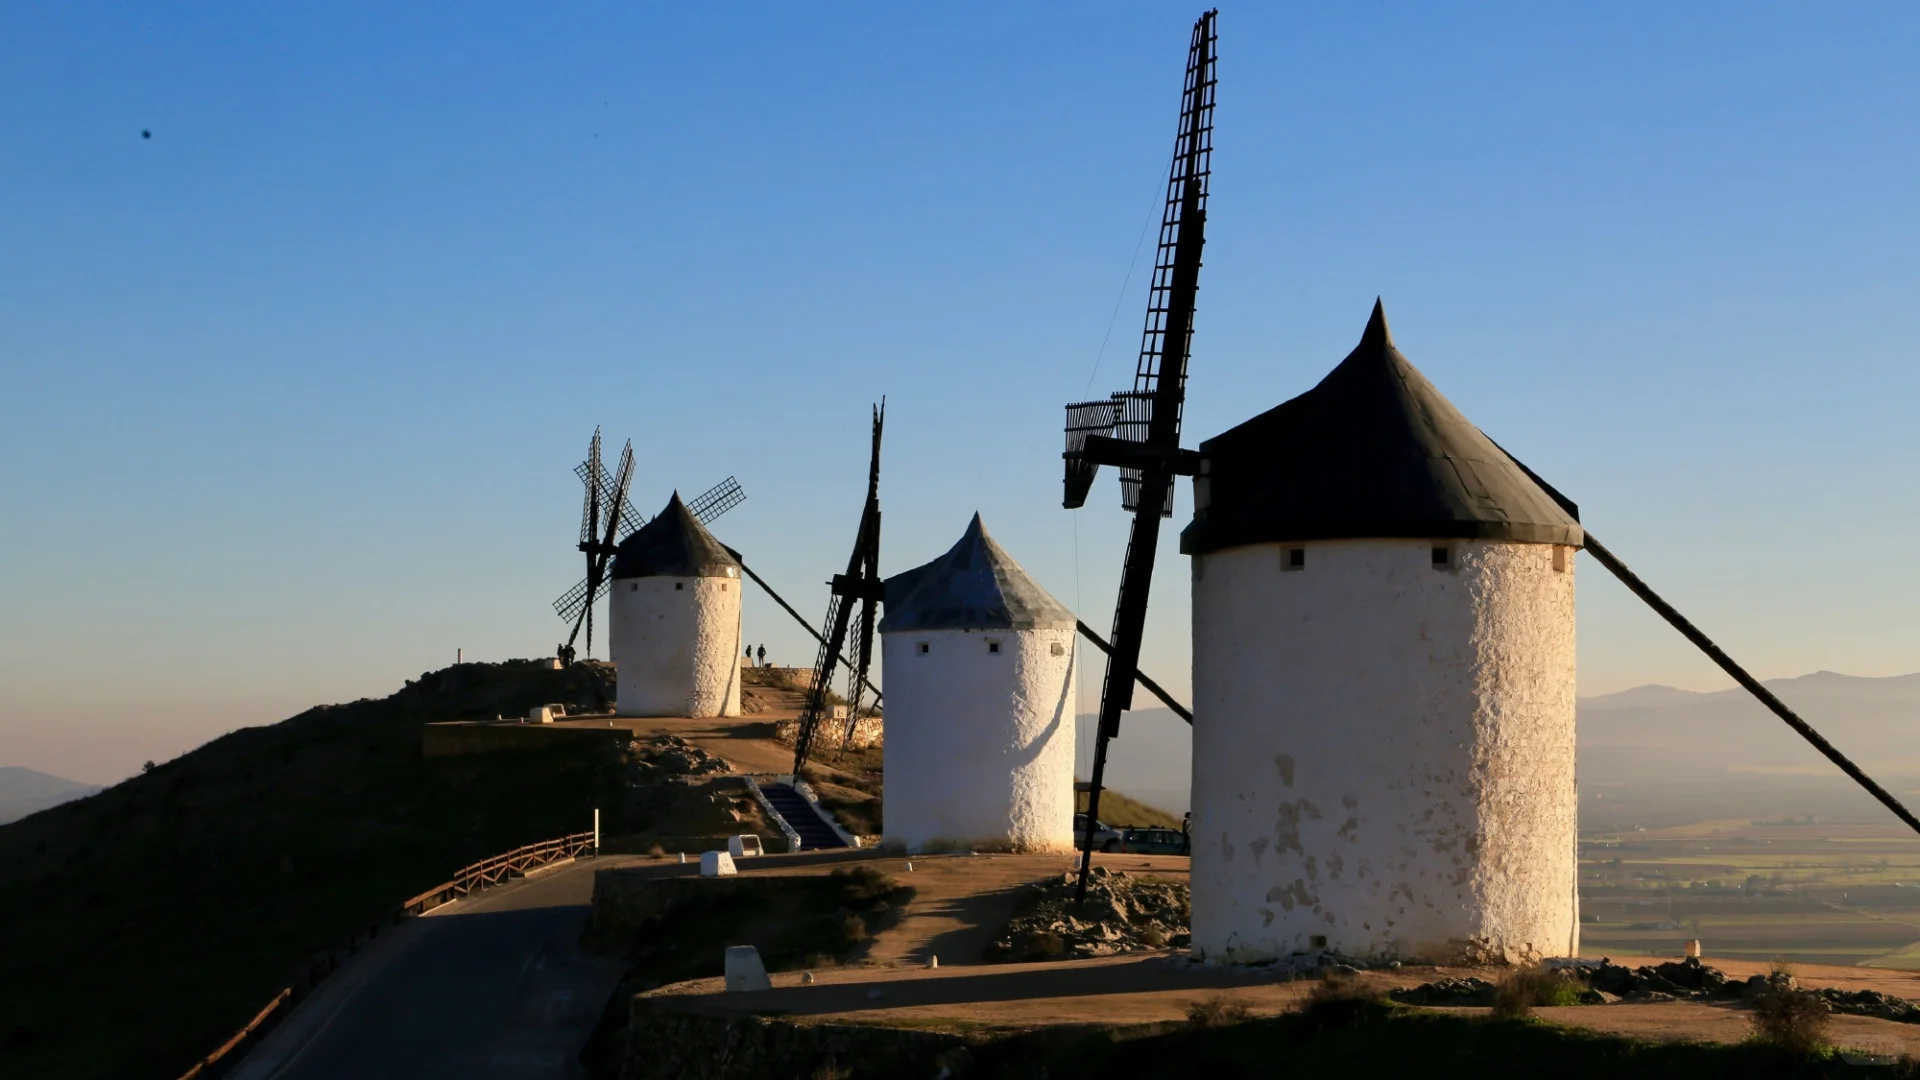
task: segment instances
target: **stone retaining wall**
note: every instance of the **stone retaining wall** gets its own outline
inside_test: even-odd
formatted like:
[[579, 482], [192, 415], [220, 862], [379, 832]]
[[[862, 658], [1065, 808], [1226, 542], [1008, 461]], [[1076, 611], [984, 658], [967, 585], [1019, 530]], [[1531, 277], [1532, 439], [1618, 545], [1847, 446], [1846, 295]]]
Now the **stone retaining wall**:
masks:
[[422, 726], [422, 752], [425, 757], [457, 756], [519, 750], [536, 750], [558, 745], [609, 743], [622, 746], [632, 743], [634, 733], [622, 728], [574, 727], [555, 724], [532, 724], [513, 721], [455, 721], [427, 724]]
[[715, 1016], [678, 1013], [655, 1007], [647, 998], [635, 998], [626, 1038], [624, 1067], [619, 1075], [634, 1080], [736, 1080], [822, 1076], [932, 1076], [958, 1073], [966, 1052], [964, 1039], [959, 1035], [921, 1030], [823, 1023], [804, 1023], [759, 1016]]
[[[828, 749], [843, 749], [856, 750], [881, 747], [884, 743], [884, 717], [879, 715], [862, 716], [855, 722], [852, 737], [843, 744], [841, 740], [845, 732], [845, 720], [824, 720], [817, 736], [821, 745]], [[785, 745], [793, 746], [797, 737], [798, 719], [776, 721], [775, 739]]]
[[740, 876], [707, 878], [694, 875], [664, 877], [635, 868], [613, 868], [595, 871], [589, 934], [597, 940], [608, 941], [632, 932], [648, 920], [660, 918], [687, 901], [708, 901], [718, 896], [770, 894], [784, 887], [791, 879], [780, 876]]

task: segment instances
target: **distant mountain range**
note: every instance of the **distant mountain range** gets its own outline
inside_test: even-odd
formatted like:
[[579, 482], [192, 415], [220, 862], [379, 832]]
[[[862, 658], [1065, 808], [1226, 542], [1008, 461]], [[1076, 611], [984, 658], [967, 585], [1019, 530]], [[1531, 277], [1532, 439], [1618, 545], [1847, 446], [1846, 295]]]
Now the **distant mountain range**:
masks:
[[[1578, 701], [1579, 774], [1582, 786], [1628, 782], [1693, 781], [1749, 775], [1838, 777], [1837, 769], [1742, 688], [1700, 693], [1661, 685], [1649, 685]], [[1920, 673], [1880, 678], [1851, 676], [1824, 671], [1795, 678], [1768, 680], [1765, 685], [1871, 775], [1880, 778], [1920, 779]], [[1153, 709], [1125, 714], [1121, 738], [1111, 745], [1108, 780], [1110, 786], [1177, 814], [1188, 807], [1191, 762], [1190, 729], [1167, 709]], [[1094, 717], [1080, 717], [1078, 770], [1082, 779], [1090, 773]]]
[[[1651, 685], [1579, 701], [1580, 768], [1582, 781], [1611, 782], [1716, 774], [1830, 775], [1836, 770], [1829, 762], [1742, 688], [1703, 693]], [[1880, 678], [1858, 677], [1823, 671], [1795, 678], [1768, 680], [1765, 685], [1840, 750], [1875, 777], [1920, 777], [1920, 673]]]
[[0, 825], [28, 816], [41, 810], [99, 792], [100, 787], [68, 780], [20, 767], [0, 767]]

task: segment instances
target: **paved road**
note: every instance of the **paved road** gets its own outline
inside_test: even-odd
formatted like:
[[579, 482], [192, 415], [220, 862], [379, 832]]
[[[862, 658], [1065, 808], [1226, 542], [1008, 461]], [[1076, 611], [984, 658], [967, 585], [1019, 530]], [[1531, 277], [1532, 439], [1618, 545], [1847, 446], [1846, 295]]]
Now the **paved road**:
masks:
[[588, 913], [595, 861], [589, 859], [510, 884], [409, 921], [326, 982], [256, 1048], [232, 1075], [233, 1080], [305, 1080], [497, 1077], [506, 1080], [584, 1077], [576, 1059], [624, 969], [620, 963], [580, 952], [576, 942]]

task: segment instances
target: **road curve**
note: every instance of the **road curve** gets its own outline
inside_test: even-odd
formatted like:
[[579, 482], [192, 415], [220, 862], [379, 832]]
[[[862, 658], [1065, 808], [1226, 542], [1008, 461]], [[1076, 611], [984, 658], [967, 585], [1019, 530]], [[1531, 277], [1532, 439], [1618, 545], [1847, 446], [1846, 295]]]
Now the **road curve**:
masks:
[[256, 1047], [230, 1075], [232, 1080], [305, 1080], [497, 1077], [506, 1080], [585, 1077], [577, 1058], [623, 971], [622, 963], [582, 952], [576, 943], [590, 909], [593, 869], [607, 860], [584, 860], [482, 893], [403, 924], [327, 981]]

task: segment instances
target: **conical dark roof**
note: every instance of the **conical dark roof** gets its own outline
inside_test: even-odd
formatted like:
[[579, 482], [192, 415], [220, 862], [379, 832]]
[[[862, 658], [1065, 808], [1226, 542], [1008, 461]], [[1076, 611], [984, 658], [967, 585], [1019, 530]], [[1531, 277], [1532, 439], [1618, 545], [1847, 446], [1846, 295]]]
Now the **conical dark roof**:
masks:
[[1487, 539], [1579, 545], [1584, 541], [1575, 506], [1531, 477], [1464, 416], [1398, 351], [1391, 338], [1382, 304], [1377, 302], [1360, 344], [1313, 389], [1199, 445], [1205, 473], [1196, 486], [1196, 515], [1182, 535], [1181, 552], [1199, 554], [1241, 545], [1292, 540], [1380, 538]]
[[977, 512], [962, 537], [949, 551], [930, 562], [885, 580], [885, 612], [878, 628], [883, 632], [950, 629], [1020, 629], [1076, 627], [1076, 616], [1036, 582], [987, 533]]
[[664, 576], [681, 577], [738, 577], [740, 563], [688, 510], [676, 491], [660, 514], [620, 543], [616, 552], [611, 577], [615, 579]]

